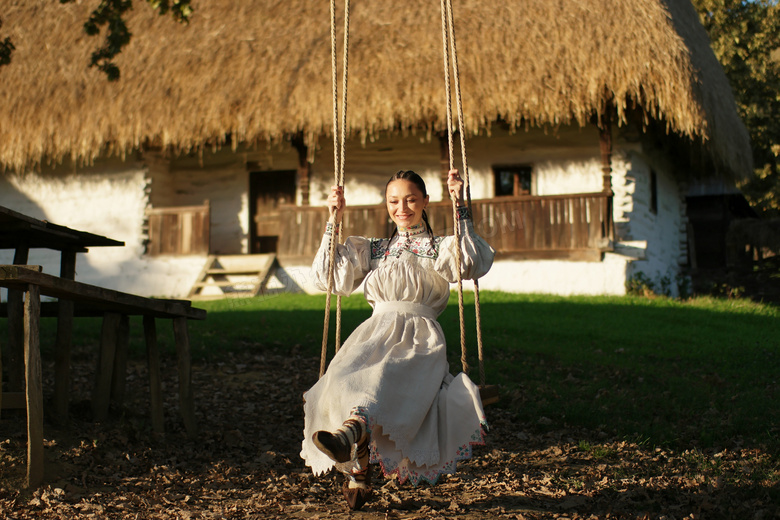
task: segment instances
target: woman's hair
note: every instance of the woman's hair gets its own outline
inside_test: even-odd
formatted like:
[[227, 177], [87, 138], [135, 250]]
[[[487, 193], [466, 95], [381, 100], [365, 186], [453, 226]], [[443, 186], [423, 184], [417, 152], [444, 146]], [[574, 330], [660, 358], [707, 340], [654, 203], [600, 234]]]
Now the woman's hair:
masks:
[[[389, 185], [394, 181], [399, 180], [406, 180], [415, 184], [422, 193], [424, 198], [428, 196], [425, 183], [421, 177], [415, 172], [411, 170], [401, 170], [391, 176], [386, 185], [385, 192], [385, 199]], [[422, 213], [422, 218], [426, 226], [426, 228], [432, 240], [434, 235], [428, 220], [428, 215], [424, 209]], [[391, 235], [390, 240], [394, 237], [397, 232], [397, 227]]]

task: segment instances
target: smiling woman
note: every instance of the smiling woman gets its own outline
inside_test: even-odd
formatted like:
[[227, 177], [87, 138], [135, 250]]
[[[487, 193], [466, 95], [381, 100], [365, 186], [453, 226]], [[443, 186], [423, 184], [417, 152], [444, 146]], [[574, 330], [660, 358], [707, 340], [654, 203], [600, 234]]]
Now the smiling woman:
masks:
[[[333, 294], [348, 295], [362, 284], [374, 314], [357, 328], [336, 354], [324, 375], [305, 395], [305, 427], [301, 455], [316, 475], [330, 470], [334, 465], [348, 476], [342, 491], [351, 509], [360, 509], [371, 494], [370, 462], [378, 463], [384, 475], [417, 485], [421, 480], [434, 484], [440, 475], [454, 473], [458, 461], [471, 457], [471, 445], [483, 443], [486, 421], [477, 386], [463, 372], [455, 377], [449, 373], [444, 335], [437, 318], [447, 306], [451, 284], [461, 278], [478, 279], [491, 268], [494, 250], [475, 232], [467, 208], [458, 208], [458, 236], [436, 237], [428, 223], [425, 209], [429, 200], [423, 180], [413, 171], [400, 171], [389, 179], [385, 191], [388, 214], [397, 227], [390, 238], [349, 237], [344, 244], [336, 244], [331, 282]], [[327, 204], [332, 217], [312, 267], [314, 282], [322, 290], [330, 290], [331, 239], [346, 206], [342, 188], [334, 186]], [[458, 206], [463, 199], [463, 183], [456, 169], [448, 172], [448, 191]]]
[[[387, 182], [385, 193], [386, 204], [389, 216], [399, 229], [403, 231], [418, 225], [424, 221], [428, 230], [430, 227], [425, 209], [430, 201], [423, 181], [415, 172], [401, 170]], [[458, 173], [450, 172], [449, 178], [453, 178]]]

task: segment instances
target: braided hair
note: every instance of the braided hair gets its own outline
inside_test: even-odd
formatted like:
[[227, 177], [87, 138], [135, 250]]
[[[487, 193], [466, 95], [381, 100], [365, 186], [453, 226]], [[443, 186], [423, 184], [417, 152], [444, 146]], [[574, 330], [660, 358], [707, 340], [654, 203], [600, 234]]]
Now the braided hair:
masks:
[[[387, 194], [387, 189], [392, 182], [398, 180], [406, 180], [415, 184], [422, 193], [424, 198], [428, 196], [425, 184], [420, 175], [411, 170], [400, 170], [391, 177], [386, 184], [385, 195]], [[431, 244], [433, 247], [434, 234], [431, 226], [429, 222], [427, 213], [424, 209], [422, 212], [422, 219], [425, 224], [431, 240]], [[390, 237], [391, 241], [397, 233], [397, 228], [395, 228]]]

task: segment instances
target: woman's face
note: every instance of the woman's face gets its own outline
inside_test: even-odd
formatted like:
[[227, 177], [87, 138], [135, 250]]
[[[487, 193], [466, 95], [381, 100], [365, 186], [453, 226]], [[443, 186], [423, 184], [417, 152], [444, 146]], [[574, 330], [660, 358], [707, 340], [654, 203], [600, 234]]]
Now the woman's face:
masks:
[[393, 181], [387, 186], [386, 195], [386, 202], [389, 215], [395, 224], [400, 228], [408, 228], [422, 223], [422, 214], [428, 203], [429, 197], [424, 195], [416, 184], [408, 180], [399, 179]]

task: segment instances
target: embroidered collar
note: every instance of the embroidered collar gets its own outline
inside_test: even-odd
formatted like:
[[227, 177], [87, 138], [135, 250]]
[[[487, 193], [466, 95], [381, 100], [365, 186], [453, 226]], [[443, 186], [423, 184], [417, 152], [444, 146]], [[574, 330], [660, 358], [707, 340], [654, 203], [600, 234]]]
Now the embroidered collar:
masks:
[[409, 227], [408, 228], [400, 227], [397, 228], [398, 234], [401, 237], [417, 238], [421, 235], [426, 234], [427, 230], [426, 226], [422, 223]]

